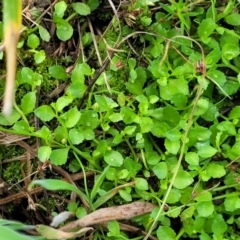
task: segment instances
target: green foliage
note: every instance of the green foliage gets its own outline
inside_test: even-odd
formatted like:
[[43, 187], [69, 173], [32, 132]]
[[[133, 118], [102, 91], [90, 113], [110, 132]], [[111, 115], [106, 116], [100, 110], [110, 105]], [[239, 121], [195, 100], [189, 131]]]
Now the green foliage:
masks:
[[[161, 239], [237, 239], [239, 223], [238, 215], [240, 206], [239, 195], [239, 173], [238, 166], [240, 151], [239, 119], [240, 111], [238, 94], [240, 85], [239, 14], [234, 2], [230, 1], [226, 5], [213, 1], [206, 3], [183, 1], [170, 1], [166, 3], [157, 0], [151, 1], [133, 1], [127, 6], [121, 6], [122, 13], [120, 20], [113, 13], [110, 27], [101, 29], [105, 36], [93, 36], [86, 27], [86, 16], [97, 14], [103, 3], [93, 0], [84, 3], [59, 1], [54, 5], [52, 20], [56, 25], [56, 38], [64, 43], [75, 39], [75, 20], [79, 21], [82, 29], [79, 46], [85, 46], [71, 67], [72, 71], [66, 70], [67, 61], [60, 60], [50, 61], [41, 45], [41, 41], [51, 41], [50, 36], [45, 28], [38, 26], [39, 32], [28, 30], [24, 37], [25, 47], [34, 60], [33, 66], [19, 67], [17, 75], [17, 92], [24, 91], [23, 96], [16, 102], [14, 110], [8, 119], [0, 113], [0, 131], [26, 135], [41, 138], [41, 146], [38, 150], [38, 157], [41, 162], [48, 161], [72, 172], [91, 170], [95, 172], [93, 187], [89, 187], [85, 178], [83, 191], [63, 181], [54, 179], [34, 180], [30, 186], [39, 185], [49, 190], [58, 190], [73, 191], [84, 199], [92, 212], [104, 204], [112, 206], [137, 199], [152, 202], [160, 206], [149, 215], [134, 218], [135, 225]], [[48, 103], [36, 94], [38, 89], [51, 85], [51, 81], [68, 84], [66, 89]], [[108, 221], [106, 237], [101, 231], [95, 230], [96, 238], [130, 239], [121, 229], [118, 221]], [[89, 211], [80, 204], [75, 202], [68, 205], [68, 210], [75, 213], [77, 218], [87, 215]], [[100, 75], [98, 67], [106, 56], [111, 59], [109, 64]], [[40, 129], [35, 129], [31, 119], [34, 115], [40, 122]], [[44, 70], [44, 74], [34, 69], [37, 66]], [[102, 61], [96, 62], [97, 55], [101, 57]], [[217, 205], [218, 200], [222, 200], [221, 206]], [[98, 48], [94, 49], [93, 39]], [[110, 85], [108, 90], [105, 81]], [[100, 33], [100, 25], [96, 32]]]

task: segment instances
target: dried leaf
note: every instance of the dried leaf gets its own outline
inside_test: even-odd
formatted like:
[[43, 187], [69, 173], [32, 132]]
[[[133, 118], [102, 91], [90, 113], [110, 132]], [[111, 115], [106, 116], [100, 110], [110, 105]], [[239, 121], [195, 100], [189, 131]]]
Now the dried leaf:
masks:
[[83, 228], [80, 230], [76, 232], [66, 232], [59, 230], [43, 225], [37, 225], [36, 228], [37, 232], [41, 234], [41, 236], [45, 237], [45, 238], [50, 240], [51, 239], [69, 239], [78, 237], [82, 235], [91, 230], [93, 230], [93, 228], [89, 227]]
[[121, 220], [130, 219], [136, 216], [137, 216], [151, 212], [156, 206], [148, 202], [133, 202], [133, 203], [120, 206], [117, 206], [99, 209], [92, 213], [80, 219], [70, 223], [60, 229], [65, 230], [69, 230], [78, 227], [84, 227], [101, 223], [113, 220]]

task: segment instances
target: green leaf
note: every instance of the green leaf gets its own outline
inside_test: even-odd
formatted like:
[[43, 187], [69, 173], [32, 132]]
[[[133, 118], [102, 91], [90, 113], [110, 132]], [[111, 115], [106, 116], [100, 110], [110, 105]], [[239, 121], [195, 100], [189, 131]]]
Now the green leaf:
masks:
[[226, 224], [225, 220], [221, 214], [216, 214], [214, 217], [213, 222], [211, 228], [212, 228], [212, 232], [217, 235], [219, 236], [223, 236], [226, 231], [227, 231], [228, 227], [227, 222]]
[[46, 58], [46, 56], [44, 50], [42, 50], [38, 51], [38, 52], [34, 54], [34, 61], [37, 63], [35, 64], [39, 64], [43, 62]]
[[206, 112], [202, 115], [201, 116], [204, 120], [208, 121], [212, 121], [216, 120], [219, 115], [219, 113], [218, 109], [214, 104], [210, 102], [207, 111], [204, 111]]
[[171, 190], [168, 196], [166, 203], [172, 204], [175, 203], [179, 202], [179, 200], [181, 196], [181, 191], [177, 189], [173, 189], [175, 188], [171, 189]]
[[85, 84], [80, 82], [76, 82], [74, 83], [69, 85], [69, 88], [68, 86], [66, 93], [67, 91], [67, 94], [75, 98], [81, 98], [86, 90], [87, 88]]
[[18, 84], [28, 83], [30, 85], [34, 85], [35, 78], [35, 74], [32, 69], [28, 68], [29, 67], [24, 67], [23, 69], [22, 67], [21, 74], [21, 79], [22, 81]]
[[117, 177], [117, 172], [116, 168], [109, 168], [109, 169], [106, 175], [106, 179], [111, 180], [109, 181], [114, 181]]
[[62, 119], [64, 119], [65, 126], [68, 128], [72, 128], [73, 127], [77, 124], [79, 120], [81, 115], [80, 111], [78, 111], [77, 107], [73, 107], [75, 108], [72, 108], [61, 116]]
[[80, 121], [79, 121], [82, 126], [87, 129], [88, 128], [93, 130], [97, 128], [99, 125], [100, 121], [98, 115], [98, 113], [96, 111], [92, 110], [87, 110], [83, 112], [81, 116]]
[[205, 192], [207, 191], [203, 192], [205, 191], [201, 192], [200, 192], [198, 196], [194, 198], [196, 201], [201, 202], [211, 201], [212, 199], [212, 194], [209, 192]]
[[35, 91], [33, 92], [29, 92], [23, 96], [23, 98], [21, 100], [21, 108], [23, 112], [25, 115], [29, 113], [33, 112], [33, 111], [35, 107], [36, 101], [36, 93]]
[[193, 183], [193, 179], [189, 172], [187, 172], [183, 170], [180, 169], [177, 174], [177, 175], [173, 184], [174, 187], [178, 189], [183, 189], [192, 184]]
[[35, 131], [36, 136], [37, 136], [43, 139], [47, 140], [51, 140], [53, 139], [52, 134], [52, 132], [45, 126], [44, 125], [41, 129], [36, 132]]
[[128, 65], [130, 70], [135, 68], [136, 66], [137, 61], [136, 60], [135, 58], [129, 58], [128, 61]]
[[68, 137], [66, 129], [62, 126], [58, 126], [54, 131], [54, 138], [59, 142], [60, 142], [64, 139], [67, 139]]
[[69, 77], [67, 73], [66, 74], [66, 70], [63, 67], [59, 65], [56, 65], [49, 68], [49, 74], [54, 78], [60, 80], [64, 80], [68, 78]]
[[214, 210], [214, 206], [212, 202], [213, 201], [203, 201], [205, 202], [200, 202], [197, 206], [197, 211], [199, 215], [200, 216], [205, 218], [211, 216]]
[[47, 146], [42, 146], [38, 148], [38, 157], [41, 162], [46, 162], [44, 161], [49, 160], [52, 150], [51, 147]]
[[79, 3], [79, 2], [77, 3], [73, 3], [72, 6], [75, 11], [79, 14], [83, 16], [86, 16], [90, 14], [91, 12], [90, 8], [87, 4], [83, 3]]
[[135, 186], [137, 189], [145, 191], [146, 190], [148, 190], [148, 183], [146, 179], [142, 178], [135, 178], [136, 183]]
[[93, 11], [97, 9], [100, 3], [99, 4], [99, 0], [88, 0], [87, 4], [90, 8], [91, 11]]
[[95, 138], [95, 134], [93, 130], [88, 128], [88, 129], [83, 130], [83, 132], [82, 132], [84, 136], [84, 139], [87, 140], [93, 140]]
[[207, 173], [212, 177], [215, 178], [219, 178], [223, 177], [226, 173], [226, 171], [224, 167], [218, 164], [214, 163], [209, 163], [206, 168]]
[[114, 167], [118, 167], [122, 166], [123, 162], [123, 158], [121, 154], [119, 152], [112, 150], [111, 151], [107, 151], [104, 156], [104, 161], [109, 165]]
[[156, 121], [158, 120], [153, 120], [153, 125], [155, 126], [151, 129], [151, 133], [155, 136], [160, 138], [163, 137], [167, 136], [166, 135], [166, 133], [170, 128], [170, 127], [166, 122]]
[[58, 99], [55, 106], [56, 106], [55, 109], [57, 112], [58, 112], [62, 111], [64, 107], [68, 106], [73, 100], [73, 98], [69, 96], [65, 96], [58, 98]]
[[240, 86], [238, 82], [234, 81], [227, 81], [222, 88], [223, 88], [223, 91], [228, 95], [232, 95], [236, 93], [239, 89], [239, 85]]
[[135, 132], [136, 128], [136, 126], [127, 126], [127, 128], [126, 126], [122, 132], [121, 130], [121, 134], [126, 135], [131, 135]]
[[220, 122], [217, 126], [217, 129], [221, 131], [226, 133], [227, 134], [231, 136], [235, 136], [236, 134], [236, 129], [233, 123], [229, 121], [222, 121], [224, 122]]
[[71, 25], [66, 21], [62, 19], [60, 20], [62, 21], [58, 21], [56, 24], [57, 28], [56, 33], [58, 38], [62, 41], [66, 41], [70, 39], [73, 35], [73, 29]]
[[78, 207], [75, 213], [76, 217], [79, 219], [87, 215], [87, 212], [85, 208], [83, 207]]
[[110, 98], [105, 96], [95, 95], [95, 100], [98, 105], [98, 110], [102, 112], [115, 108], [119, 105]]
[[169, 153], [176, 154], [177, 154], [180, 148], [180, 142], [179, 140], [175, 141], [172, 141], [167, 138], [166, 138], [164, 142], [164, 147], [165, 145], [166, 149]]
[[197, 103], [197, 108], [195, 112], [194, 113], [195, 116], [199, 116], [205, 113], [209, 107], [209, 100], [204, 98], [200, 98]]
[[213, 156], [217, 153], [217, 149], [216, 149], [211, 146], [205, 145], [206, 146], [201, 146], [198, 150], [198, 155], [203, 158], [209, 158]]
[[222, 55], [225, 59], [230, 60], [231, 60], [236, 57], [240, 54], [240, 50], [238, 45], [232, 44], [225, 44], [222, 48]]
[[136, 118], [136, 114], [133, 110], [128, 107], [122, 107], [120, 111], [120, 113], [121, 113], [123, 117], [123, 121], [125, 124], [129, 124], [133, 123], [134, 119]]
[[65, 12], [67, 8], [67, 5], [65, 1], [61, 1], [57, 2], [54, 6], [54, 14], [55, 14], [60, 17], [62, 18], [63, 17]]
[[52, 150], [50, 157], [50, 159], [51, 163], [52, 163], [58, 166], [58, 165], [62, 165], [66, 163], [67, 161], [68, 154], [69, 150], [69, 148], [61, 148], [63, 149], [58, 149]]
[[46, 105], [41, 105], [43, 106], [38, 107], [34, 112], [37, 117], [43, 121], [49, 121], [51, 120], [55, 117], [55, 113], [54, 113], [52, 108], [50, 106]]
[[212, 18], [207, 18], [203, 20], [198, 27], [197, 31], [200, 38], [206, 38], [212, 34], [215, 29], [215, 23]]
[[171, 240], [175, 240], [176, 238], [176, 234], [173, 229], [167, 226], [160, 226], [157, 230], [157, 235], [158, 239]]
[[189, 218], [193, 218], [192, 217], [195, 211], [195, 206], [193, 206], [186, 208], [181, 214], [181, 218], [185, 220]]
[[189, 130], [188, 139], [187, 145], [190, 146], [194, 145], [198, 142], [204, 142], [208, 140], [209, 140], [210, 137], [212, 133], [209, 129], [204, 127], [198, 126], [193, 128], [192, 128]]
[[114, 113], [112, 114], [108, 117], [111, 121], [115, 123], [116, 122], [122, 121], [123, 119], [122, 114], [120, 113]]
[[167, 121], [175, 125], [177, 125], [178, 124], [180, 120], [180, 116], [178, 111], [172, 107], [171, 106], [167, 106], [163, 108], [163, 118]]
[[235, 106], [230, 112], [228, 116], [229, 121], [230, 120], [235, 119], [240, 119], [240, 106]]
[[120, 233], [120, 228], [119, 223], [115, 220], [111, 220], [110, 222], [109, 220], [107, 227], [109, 231], [109, 233], [107, 234], [109, 237], [114, 236], [112, 237], [119, 235]]
[[76, 145], [75, 144], [77, 145], [83, 142], [84, 141], [84, 137], [83, 133], [76, 128], [72, 128], [74, 129], [70, 129], [69, 133], [69, 137], [72, 143], [72, 144]]
[[186, 107], [188, 99], [187, 96], [183, 95], [185, 94], [180, 93], [176, 93], [172, 96], [171, 101], [175, 106], [175, 107], [179, 108], [183, 108]]
[[80, 82], [84, 84], [85, 77], [83, 76], [90, 76], [92, 75], [92, 71], [88, 64], [86, 63], [80, 63], [82, 64], [77, 64], [72, 72], [71, 79], [72, 83], [75, 83]]
[[132, 201], [132, 195], [128, 192], [124, 190], [119, 190], [119, 194], [125, 201], [130, 202]]
[[222, 53], [220, 48], [218, 47], [214, 49], [206, 56], [205, 62], [206, 60], [206, 65], [211, 65], [215, 64], [221, 59]]
[[182, 95], [188, 96], [189, 94], [189, 90], [187, 81], [185, 79], [181, 79], [181, 78], [179, 79], [169, 79], [166, 85], [160, 87], [160, 97], [164, 100], [172, 100], [173, 95], [179, 93], [184, 94]]
[[19, 121], [18, 121], [14, 124], [13, 129], [18, 132], [19, 135], [21, 133], [25, 134], [23, 133], [28, 133], [32, 131], [30, 126], [29, 125], [29, 124], [22, 120], [21, 120]]
[[231, 196], [227, 196], [224, 201], [224, 206], [226, 211], [231, 212], [235, 211], [237, 209], [236, 204], [238, 200], [239, 202], [239, 197], [237, 196], [233, 196], [229, 195]]
[[62, 180], [50, 179], [44, 179], [42, 180], [35, 180], [31, 182], [28, 186], [28, 190], [31, 190], [35, 185], [39, 185], [48, 190], [55, 191], [62, 190], [66, 190], [77, 193], [79, 195], [85, 199], [86, 201], [87, 199], [86, 195], [79, 190], [75, 185], [68, 183]]
[[147, 112], [149, 103], [147, 97], [143, 95], [140, 95], [136, 97], [136, 99], [139, 103], [139, 110], [142, 115], [145, 115]]
[[30, 48], [34, 49], [38, 47], [40, 43], [40, 41], [37, 35], [34, 34], [30, 34], [28, 37], [27, 42], [27, 44]]
[[208, 76], [221, 86], [223, 86], [226, 82], [227, 81], [226, 77], [224, 73], [218, 70], [211, 70], [207, 72], [207, 76]]
[[154, 166], [152, 170], [153, 170], [154, 174], [160, 179], [162, 179], [166, 178], [166, 177], [168, 173], [168, 168], [166, 163], [165, 162], [162, 162], [158, 163]]
[[42, 40], [47, 41], [45, 42], [49, 42], [50, 38], [50, 34], [49, 33], [46, 29], [39, 25], [38, 27], [39, 29], [39, 34]]
[[225, 21], [229, 24], [235, 26], [239, 26], [240, 24], [240, 14], [238, 13], [232, 13], [225, 17]]
[[124, 167], [129, 170], [129, 173], [130, 177], [134, 178], [139, 171], [141, 170], [142, 166], [141, 164], [136, 162], [131, 159], [132, 158], [127, 157], [124, 161]]
[[140, 20], [143, 26], [149, 26], [151, 24], [152, 20], [152, 19], [146, 16], [144, 16], [140, 18]]
[[198, 157], [197, 153], [193, 152], [187, 152], [185, 155], [185, 159], [188, 164], [193, 165], [198, 165], [199, 163], [199, 155]]
[[139, 124], [141, 129], [141, 133], [146, 133], [148, 132], [152, 129], [154, 125], [152, 119], [148, 117], [140, 117]]

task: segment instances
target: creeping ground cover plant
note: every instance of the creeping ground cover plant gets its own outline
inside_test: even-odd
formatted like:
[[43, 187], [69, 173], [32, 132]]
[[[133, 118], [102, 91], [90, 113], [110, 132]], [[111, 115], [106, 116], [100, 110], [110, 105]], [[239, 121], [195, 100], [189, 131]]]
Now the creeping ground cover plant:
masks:
[[[240, 183], [239, 161], [240, 157], [240, 103], [239, 98], [240, 76], [240, 52], [239, 48], [240, 30], [239, 2], [234, 0], [228, 1], [174, 1], [144, 0], [124, 2], [91, 0], [87, 1], [74, 1], [23, 1], [21, 34], [17, 47], [18, 66], [16, 71], [15, 98], [11, 115], [0, 113], [1, 155], [0, 202], [3, 220], [0, 226], [6, 239], [65, 239], [164, 239], [168, 240], [185, 239], [217, 240], [230, 239], [239, 239]], [[0, 81], [2, 95], [4, 91], [4, 81]], [[4, 80], [6, 71], [2, 66], [2, 73]], [[0, 38], [4, 41], [5, 29]], [[5, 60], [3, 51], [1, 61]]]

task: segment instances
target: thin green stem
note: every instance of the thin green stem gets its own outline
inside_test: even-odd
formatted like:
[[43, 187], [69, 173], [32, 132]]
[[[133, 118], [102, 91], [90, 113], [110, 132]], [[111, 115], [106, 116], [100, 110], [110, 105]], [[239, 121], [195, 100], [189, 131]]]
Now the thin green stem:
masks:
[[73, 151], [73, 153], [77, 160], [82, 170], [84, 183], [84, 186], [88, 202], [90, 205], [92, 210], [94, 209], [90, 196], [87, 185], [87, 180], [85, 171], [84, 166], [83, 166], [81, 161], [77, 155], [75, 151]]
[[223, 58], [222, 57], [223, 64], [217, 64], [218, 67], [225, 67], [229, 68], [238, 74], [239, 73], [239, 69], [233, 65], [227, 60]]
[[95, 162], [93, 158], [87, 154], [85, 154], [85, 153], [81, 151], [77, 148], [75, 146], [71, 145], [71, 147], [77, 154], [85, 159], [93, 166], [98, 170], [101, 170], [101, 167]]
[[133, 148], [132, 147], [132, 146], [129, 141], [130, 140], [125, 137], [125, 141], [127, 144], [133, 156], [135, 161], [137, 161], [137, 156]]
[[28, 121], [26, 117], [19, 107], [17, 105], [15, 101], [13, 104], [13, 105], [16, 111], [21, 115], [22, 119], [26, 122], [28, 126], [30, 126]]
[[151, 135], [149, 134], [148, 136], [152, 144], [156, 149], [160, 155], [164, 155], [163, 151], [162, 151], [153, 139]]

